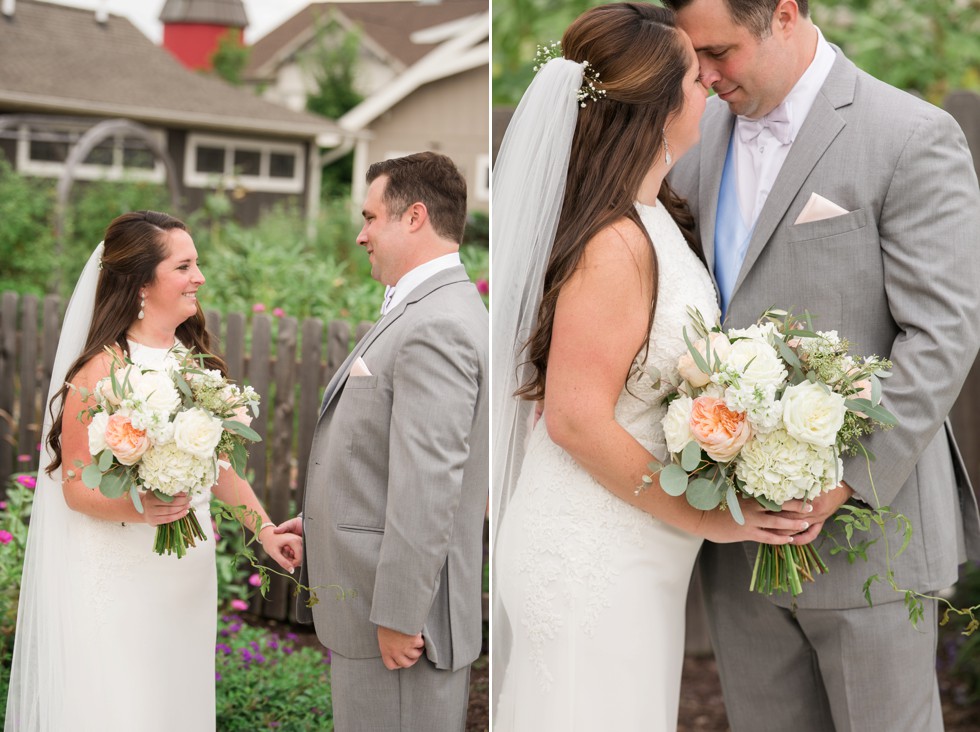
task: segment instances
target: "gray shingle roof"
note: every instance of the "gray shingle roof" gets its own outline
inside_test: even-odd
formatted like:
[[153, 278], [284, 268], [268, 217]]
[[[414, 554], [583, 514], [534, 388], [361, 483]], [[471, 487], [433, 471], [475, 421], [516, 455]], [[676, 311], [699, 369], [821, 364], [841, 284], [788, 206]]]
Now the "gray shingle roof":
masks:
[[168, 51], [155, 45], [126, 19], [111, 14], [105, 24], [97, 23], [93, 11], [30, 0], [17, 0], [14, 17], [0, 16], [0, 109], [129, 118], [140, 122], [278, 136], [307, 138], [339, 130], [332, 121], [304, 112], [294, 112], [256, 97], [249, 91], [235, 87], [219, 79], [187, 70]]

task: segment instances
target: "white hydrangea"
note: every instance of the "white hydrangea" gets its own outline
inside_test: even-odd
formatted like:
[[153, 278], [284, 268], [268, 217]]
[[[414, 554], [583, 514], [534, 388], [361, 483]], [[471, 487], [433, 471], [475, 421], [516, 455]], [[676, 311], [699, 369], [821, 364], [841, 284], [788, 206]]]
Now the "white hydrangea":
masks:
[[180, 449], [174, 441], [152, 447], [143, 455], [138, 465], [138, 473], [146, 488], [158, 490], [167, 495], [175, 495], [181, 492], [199, 493], [211, 487], [216, 479], [214, 458], [204, 460]]
[[742, 448], [736, 470], [737, 477], [743, 482], [745, 492], [754, 496], [761, 496], [779, 504], [792, 500], [812, 499], [820, 493], [836, 487], [836, 477], [842, 474], [842, 463], [832, 447], [820, 448], [794, 438], [785, 430], [780, 428], [763, 435], [758, 435]]

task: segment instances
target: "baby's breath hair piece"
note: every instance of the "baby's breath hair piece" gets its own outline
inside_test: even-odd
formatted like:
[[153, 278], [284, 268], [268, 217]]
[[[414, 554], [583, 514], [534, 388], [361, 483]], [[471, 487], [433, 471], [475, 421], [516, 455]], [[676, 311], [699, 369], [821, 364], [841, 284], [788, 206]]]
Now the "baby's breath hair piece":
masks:
[[[580, 107], [585, 108], [587, 104], [587, 100], [598, 101], [606, 96], [606, 90], [596, 87], [601, 83], [599, 71], [586, 60], [581, 63], [583, 70], [583, 81], [582, 85], [576, 94]], [[547, 63], [556, 58], [563, 58], [561, 42], [555, 41], [545, 46], [538, 45], [535, 57], [535, 64], [532, 69], [537, 72]]]

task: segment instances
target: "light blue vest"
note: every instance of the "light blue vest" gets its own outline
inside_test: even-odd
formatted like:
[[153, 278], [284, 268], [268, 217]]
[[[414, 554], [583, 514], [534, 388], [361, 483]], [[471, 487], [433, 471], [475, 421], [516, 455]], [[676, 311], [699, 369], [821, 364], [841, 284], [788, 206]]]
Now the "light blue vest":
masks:
[[714, 272], [720, 293], [722, 317], [726, 314], [738, 275], [745, 257], [754, 228], [747, 225], [744, 220], [739, 206], [734, 165], [734, 144], [735, 134], [733, 130], [729, 144], [720, 187], [714, 236]]

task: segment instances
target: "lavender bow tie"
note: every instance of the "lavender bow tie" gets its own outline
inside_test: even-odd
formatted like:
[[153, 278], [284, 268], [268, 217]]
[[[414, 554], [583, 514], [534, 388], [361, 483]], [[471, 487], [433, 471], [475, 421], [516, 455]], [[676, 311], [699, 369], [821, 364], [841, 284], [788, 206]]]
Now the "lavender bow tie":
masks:
[[768, 114], [756, 120], [740, 117], [738, 121], [738, 134], [742, 143], [748, 143], [754, 140], [761, 133], [764, 128], [768, 128], [774, 137], [782, 144], [787, 144], [793, 142], [793, 137], [789, 115], [786, 105], [781, 104]]

